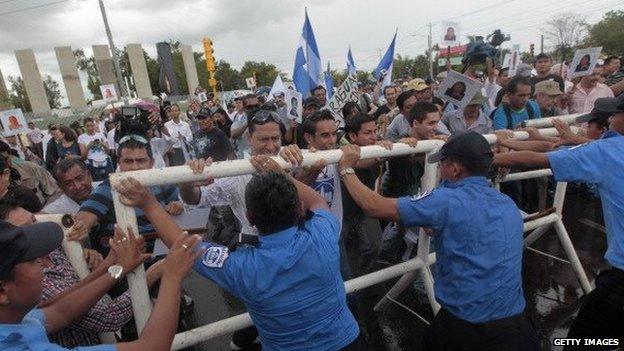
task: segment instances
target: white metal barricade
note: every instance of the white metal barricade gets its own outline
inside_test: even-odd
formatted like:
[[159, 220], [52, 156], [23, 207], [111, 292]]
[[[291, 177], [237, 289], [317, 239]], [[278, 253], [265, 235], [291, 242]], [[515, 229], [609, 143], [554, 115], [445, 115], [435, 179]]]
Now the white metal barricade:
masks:
[[[434, 298], [433, 279], [429, 266], [435, 262], [435, 253], [430, 253], [430, 237], [421, 231], [419, 235], [419, 244], [416, 257], [407, 261], [345, 282], [346, 292], [353, 292], [399, 276], [401, 277], [376, 308], [386, 299], [395, 297], [408, 286], [420, 275], [433, 310], [436, 314], [440, 307]], [[205, 179], [209, 175], [214, 178], [226, 177], [254, 173], [255, 169], [248, 160], [232, 160], [234, 161], [217, 162], [206, 168], [202, 174], [195, 174], [186, 166], [169, 167], [164, 169], [154, 169], [110, 174], [110, 181], [113, 186], [126, 177], [132, 177], [147, 186], [181, 183]], [[591, 288], [561, 220], [561, 208], [565, 194], [565, 184], [560, 184], [555, 199], [556, 213], [525, 223], [524, 231], [532, 231], [525, 239], [525, 243], [533, 241], [554, 223], [561, 242], [573, 265], [585, 292], [589, 292]], [[224, 335], [252, 325], [249, 315], [245, 313], [184, 332], [176, 335], [171, 350], [178, 350], [218, 336]], [[142, 331], [149, 316], [152, 308], [147, 289], [143, 266], [138, 266], [128, 277], [134, 312], [138, 332]], [[393, 150], [387, 150], [379, 146], [362, 147], [361, 159], [399, 156], [420, 153], [430, 154], [438, 150], [443, 145], [443, 141], [435, 140], [422, 141], [414, 148], [404, 144], [394, 144]], [[113, 201], [118, 225], [122, 228], [129, 228], [138, 234], [138, 230], [134, 208], [123, 205], [119, 200], [119, 196], [113, 189]], [[337, 163], [342, 155], [341, 150], [330, 150], [304, 154], [303, 166], [310, 166], [320, 159], [324, 159], [328, 163]], [[433, 189], [438, 183], [438, 164], [426, 164], [421, 183], [422, 191]], [[78, 255], [83, 261], [81, 245], [68, 245], [65, 249], [73, 264]], [[533, 177], [547, 175], [548, 170], [528, 171], [525, 175], [511, 174], [505, 180], [527, 179], [522, 176]], [[532, 120], [526, 125], [535, 126], [552, 126], [551, 119]], [[540, 133], [546, 136], [556, 136], [557, 132], [554, 128], [540, 129]], [[523, 140], [528, 138], [528, 132], [515, 132], [514, 139]], [[285, 169], [292, 168], [290, 164], [278, 157], [273, 158]], [[568, 123], [572, 122], [576, 116], [563, 116], [557, 117]], [[487, 135], [486, 139], [491, 143], [496, 143], [496, 135]]]

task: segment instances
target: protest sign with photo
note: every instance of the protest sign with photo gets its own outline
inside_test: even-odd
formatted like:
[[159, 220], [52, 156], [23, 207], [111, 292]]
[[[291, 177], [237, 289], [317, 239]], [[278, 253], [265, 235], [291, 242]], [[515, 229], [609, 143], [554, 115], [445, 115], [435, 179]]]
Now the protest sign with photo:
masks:
[[446, 78], [441, 83], [438, 90], [435, 95], [442, 100], [450, 102], [457, 106], [460, 109], [465, 108], [474, 96], [482, 87], [482, 83], [472, 79], [455, 71], [449, 71]]
[[246, 83], [247, 87], [247, 88], [252, 89], [256, 87], [256, 83], [254, 77], [247, 77], [249, 78], [245, 78]]
[[301, 93], [293, 89], [288, 88], [290, 89], [286, 89], [284, 98], [286, 103], [288, 114], [288, 118], [297, 122], [298, 123], [302, 123], [303, 98]]
[[102, 95], [103, 100], [108, 101], [114, 101], [118, 100], [118, 96], [114, 84], [110, 84], [106, 85], [100, 85], [100, 91]]
[[332, 112], [336, 119], [340, 123], [340, 127], [344, 127], [344, 119], [342, 115], [342, 109], [344, 105], [348, 102], [358, 102], [361, 94], [358, 89], [358, 81], [356, 75], [348, 75], [344, 82], [335, 90], [334, 94], [328, 103], [327, 108]]
[[595, 47], [593, 48], [589, 48], [576, 50], [574, 57], [569, 67], [570, 78], [586, 76], [592, 74], [595, 67], [598, 62], [598, 58], [603, 47]]
[[508, 60], [507, 62], [503, 64], [503, 67], [507, 67], [508, 69], [508, 77], [512, 77], [515, 76], [518, 67], [521, 62], [521, 58], [520, 47], [518, 44], [514, 44], [516, 45], [513, 45], [511, 51], [508, 55], [510, 56], [504, 58]]
[[4, 132], [4, 136], [11, 136], [27, 132], [27, 124], [25, 118], [21, 109], [11, 109], [11, 110], [0, 111], [0, 121], [2, 125]]
[[441, 28], [441, 46], [454, 46], [459, 41], [460, 37], [460, 22], [443, 22]]
[[204, 102], [208, 100], [207, 93], [205, 92], [201, 92], [197, 94], [197, 96], [200, 102]]

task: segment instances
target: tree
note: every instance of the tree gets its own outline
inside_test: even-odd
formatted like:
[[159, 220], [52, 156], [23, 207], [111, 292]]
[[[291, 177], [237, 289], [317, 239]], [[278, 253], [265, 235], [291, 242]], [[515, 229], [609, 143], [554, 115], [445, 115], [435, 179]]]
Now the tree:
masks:
[[219, 86], [222, 91], [226, 91], [240, 89], [245, 86], [243, 79], [241, 75], [236, 69], [232, 68], [228, 62], [224, 60], [218, 61], [216, 70], [215, 74], [215, 78], [218, 80]]
[[561, 59], [570, 58], [570, 53], [583, 41], [587, 34], [588, 25], [584, 17], [571, 12], [568, 12], [555, 15], [546, 21], [546, 28], [543, 29], [545, 36], [553, 48], [553, 56], [559, 62]]
[[74, 55], [76, 59], [77, 63], [78, 69], [86, 73], [87, 75], [87, 87], [93, 96], [95, 100], [103, 99], [99, 88], [101, 83], [95, 62], [95, 58], [93, 56], [87, 57], [85, 54], [83, 49], [79, 49], [74, 51]]
[[605, 14], [602, 20], [589, 28], [589, 34], [588, 43], [592, 46], [602, 46], [602, 52], [609, 55], [621, 55], [624, 51], [624, 42], [622, 39], [622, 33], [624, 33], [624, 11], [618, 10], [620, 11], [610, 11]]
[[19, 108], [26, 112], [31, 112], [32, 110], [25, 87], [23, 79], [20, 77], [15, 77], [9, 76], [8, 78], [10, 94], [9, 98], [11, 103], [15, 108]]
[[47, 99], [49, 104], [52, 109], [57, 109], [61, 107], [61, 91], [59, 83], [53, 79], [49, 74], [43, 82], [44, 87]]
[[405, 56], [397, 55], [393, 63], [393, 80], [400, 78], [407, 78], [424, 77], [428, 76], [429, 72], [429, 63], [428, 59], [426, 55], [420, 55], [414, 58], [410, 58], [409, 56]]
[[254, 76], [254, 72], [257, 80], [257, 86], [272, 86], [273, 83], [278, 74], [280, 73], [276, 66], [264, 62], [246, 61], [240, 71], [240, 74], [243, 79]]

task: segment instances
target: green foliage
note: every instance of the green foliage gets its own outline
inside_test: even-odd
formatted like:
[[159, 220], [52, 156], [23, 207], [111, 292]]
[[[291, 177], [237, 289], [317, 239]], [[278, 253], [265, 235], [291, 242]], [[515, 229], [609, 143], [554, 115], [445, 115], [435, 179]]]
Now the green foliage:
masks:
[[408, 56], [397, 55], [393, 63], [393, 80], [400, 78], [409, 78], [409, 79], [418, 77], [423, 78], [429, 75], [429, 62], [427, 56], [423, 55], [419, 55], [413, 59]]
[[264, 62], [246, 61], [241, 69], [240, 74], [243, 79], [254, 76], [254, 71], [256, 77], [258, 86], [272, 86], [273, 83], [278, 74], [280, 73], [276, 66]]
[[619, 10], [617, 11], [610, 11], [605, 14], [602, 20], [589, 28], [589, 34], [588, 43], [592, 46], [602, 46], [602, 53], [610, 55], [620, 55], [624, 54], [624, 40], [621, 39], [624, 32], [624, 11]]
[[52, 109], [57, 109], [61, 107], [61, 97], [62, 97], [59, 83], [53, 79], [49, 74], [43, 82], [44, 87], [47, 99], [49, 104]]
[[83, 49], [79, 49], [74, 51], [74, 55], [76, 59], [78, 68], [81, 72], [82, 71], [87, 74], [87, 89], [90, 91], [96, 101], [103, 98], [102, 97], [99, 87], [101, 83], [97, 70], [94, 57], [93, 56], [87, 57], [85, 54]]
[[[8, 76], [9, 90], [8, 103], [16, 108], [20, 108], [25, 112], [31, 112], [32, 108], [26, 91], [23, 79], [20, 77], [16, 77]], [[56, 109], [61, 107], [61, 96], [60, 84], [48, 75], [43, 81], [45, 91], [49, 104], [52, 109]]]
[[[217, 64], [217, 68], [215, 73], [215, 77], [217, 80], [219, 85], [217, 86], [223, 91], [235, 90], [237, 89], [246, 88], [244, 81], [241, 74], [236, 69], [232, 68], [228, 62], [224, 60], [220, 60]], [[272, 85], [274, 81], [270, 81], [272, 82], [267, 85]], [[276, 78], [274, 76], [273, 80]], [[204, 67], [205, 70], [205, 64]]]

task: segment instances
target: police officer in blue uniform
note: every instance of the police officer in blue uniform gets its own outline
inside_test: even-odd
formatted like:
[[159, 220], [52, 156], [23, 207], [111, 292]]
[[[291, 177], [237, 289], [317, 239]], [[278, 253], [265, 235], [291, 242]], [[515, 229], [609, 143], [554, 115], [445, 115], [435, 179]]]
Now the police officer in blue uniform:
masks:
[[372, 216], [402, 222], [406, 226], [430, 227], [433, 231], [433, 241], [437, 257], [434, 288], [437, 300], [442, 308], [426, 331], [424, 338], [424, 349], [429, 350], [538, 350], [537, 336], [524, 312], [525, 302], [523, 294], [521, 273], [523, 246], [523, 223], [519, 210], [510, 198], [493, 189], [485, 177], [491, 165], [493, 155], [490, 146], [483, 136], [474, 132], [462, 132], [450, 137], [439, 153], [432, 155], [428, 162], [439, 162], [443, 181], [438, 189], [416, 196], [396, 199], [383, 197], [362, 184], [352, 170], [359, 157], [359, 147], [352, 145], [344, 146], [340, 167], [343, 182], [353, 198], [363, 210]]
[[[539, 153], [526, 151], [495, 155], [495, 164], [506, 166], [551, 167], [556, 181], [592, 183], [596, 185], [602, 204], [607, 236], [607, 250], [604, 257], [612, 267], [601, 273], [596, 280], [596, 287], [585, 299], [569, 331], [568, 338], [619, 339], [618, 346], [624, 345], [624, 284], [624, 137], [624, 93], [616, 98], [601, 98], [596, 100], [594, 110], [599, 113], [609, 114], [609, 137], [604, 138], [571, 148], [547, 153]], [[580, 116], [581, 122], [590, 117]], [[615, 348], [612, 344], [606, 348]]]
[[[261, 173], [254, 175], [246, 187], [245, 198], [248, 220], [259, 230], [259, 244], [255, 247], [247, 246], [231, 251], [226, 247], [208, 243], [204, 244], [206, 251], [196, 264], [195, 271], [214, 282], [244, 302], [258, 332], [262, 348], [266, 351], [299, 350], [314, 351], [361, 350], [358, 324], [347, 306], [344, 284], [340, 271], [339, 248], [340, 224], [337, 218], [331, 213], [325, 200], [311, 188], [284, 174], [279, 165], [267, 156], [254, 156], [249, 160]], [[168, 246], [182, 231], [166, 213], [147, 189], [134, 180], [125, 180], [117, 189], [125, 198], [126, 203], [141, 207], [158, 232], [161, 238]]]

